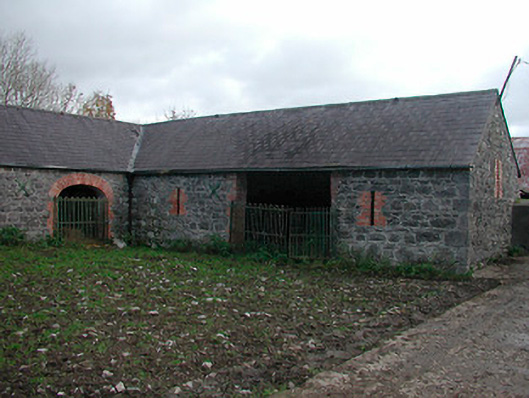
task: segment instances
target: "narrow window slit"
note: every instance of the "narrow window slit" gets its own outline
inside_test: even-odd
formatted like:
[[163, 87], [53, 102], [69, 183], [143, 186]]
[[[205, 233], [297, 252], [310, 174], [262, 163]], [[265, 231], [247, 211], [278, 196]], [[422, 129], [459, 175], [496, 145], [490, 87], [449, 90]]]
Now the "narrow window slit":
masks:
[[375, 191], [371, 191], [371, 195], [370, 212], [370, 225], [373, 226], [375, 225]]
[[176, 207], [177, 211], [177, 215], [180, 215], [181, 213], [181, 188], [177, 188], [176, 197], [177, 201], [177, 205]]

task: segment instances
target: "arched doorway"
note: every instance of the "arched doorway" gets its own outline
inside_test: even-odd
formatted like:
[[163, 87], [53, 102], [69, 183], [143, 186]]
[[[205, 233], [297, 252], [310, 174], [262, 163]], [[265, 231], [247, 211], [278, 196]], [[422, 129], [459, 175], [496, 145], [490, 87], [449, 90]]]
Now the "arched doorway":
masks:
[[81, 173], [67, 175], [55, 182], [50, 190], [50, 218], [48, 222], [49, 229], [55, 236], [59, 236], [69, 240], [105, 240], [110, 238], [110, 222], [113, 216], [111, 210], [113, 198], [112, 188], [103, 178], [91, 174]]
[[58, 235], [68, 240], [80, 241], [85, 240], [104, 240], [108, 239], [108, 201], [104, 194], [97, 188], [85, 185], [73, 185], [63, 190], [55, 200], [56, 206], [57, 221], [55, 230]]

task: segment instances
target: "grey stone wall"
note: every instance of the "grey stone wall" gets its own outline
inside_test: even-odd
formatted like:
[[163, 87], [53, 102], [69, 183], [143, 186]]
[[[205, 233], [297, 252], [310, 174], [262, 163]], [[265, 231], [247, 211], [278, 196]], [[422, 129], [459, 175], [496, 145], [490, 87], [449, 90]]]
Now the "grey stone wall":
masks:
[[[479, 146], [471, 174], [471, 178], [469, 226], [470, 242], [469, 262], [473, 264], [480, 262], [486, 259], [504, 254], [511, 243], [511, 232], [512, 208], [518, 189], [516, 168], [507, 129], [501, 109], [498, 104], [488, 123], [482, 140]], [[495, 195], [496, 188], [496, 168], [497, 160], [501, 161], [501, 170], [500, 183], [501, 195]]]
[[232, 175], [209, 174], [191, 175], [137, 176], [134, 182], [133, 212], [136, 237], [141, 241], [150, 244], [168, 244], [172, 241], [181, 239], [202, 240], [212, 235], [218, 235], [227, 240], [229, 236], [230, 216], [230, 202], [236, 199], [237, 194], [236, 177]]
[[[0, 167], [0, 227], [9, 226], [15, 226], [25, 231], [30, 239], [38, 239], [50, 234], [50, 205], [53, 199], [50, 195], [50, 191], [55, 183], [62, 178], [80, 173], [74, 171], [52, 170], [42, 170]], [[121, 237], [126, 230], [127, 212], [127, 186], [126, 179], [123, 175], [106, 173], [83, 173], [88, 176], [93, 175], [103, 178], [111, 186], [114, 196], [112, 211], [114, 217], [111, 223], [111, 230], [114, 236]]]
[[[360, 171], [343, 174], [333, 173], [333, 205], [339, 212], [338, 231], [340, 245], [347, 250], [366, 252], [373, 255], [389, 259], [392, 263], [423, 262], [431, 261], [452, 266], [459, 271], [463, 271], [467, 268], [469, 174], [469, 170], [402, 170], [400, 171]], [[375, 209], [370, 215], [370, 207], [374, 201]], [[370, 225], [370, 221], [374, 221], [376, 225]], [[373, 198], [371, 192], [376, 193]]]

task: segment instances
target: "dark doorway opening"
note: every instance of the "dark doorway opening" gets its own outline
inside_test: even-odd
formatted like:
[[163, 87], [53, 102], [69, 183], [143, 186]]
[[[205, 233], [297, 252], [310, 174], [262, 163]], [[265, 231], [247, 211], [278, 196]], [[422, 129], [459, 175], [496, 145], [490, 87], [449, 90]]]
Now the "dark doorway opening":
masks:
[[276, 205], [299, 208], [331, 207], [330, 179], [330, 173], [321, 172], [317, 173], [313, 172], [265, 172], [263, 173], [249, 173], [247, 176], [247, 203]]
[[247, 174], [247, 203], [244, 209], [244, 241], [249, 242], [255, 242], [286, 253], [289, 257], [306, 258], [331, 257], [335, 250], [335, 215], [331, 208], [331, 177], [329, 172], [264, 172]]
[[68, 187], [60, 192], [59, 197], [64, 198], [91, 198], [93, 199], [104, 198], [103, 192], [96, 188], [91, 186], [85, 185], [75, 185]]

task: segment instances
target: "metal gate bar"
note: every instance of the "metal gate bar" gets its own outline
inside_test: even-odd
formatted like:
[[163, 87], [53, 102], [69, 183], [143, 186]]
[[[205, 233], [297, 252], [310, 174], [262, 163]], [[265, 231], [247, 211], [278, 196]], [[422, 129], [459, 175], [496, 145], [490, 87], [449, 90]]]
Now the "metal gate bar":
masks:
[[[246, 242], [253, 241], [286, 253], [291, 258], [325, 258], [332, 257], [335, 253], [336, 234], [335, 229], [336, 224], [335, 220], [336, 216], [334, 211], [330, 208], [290, 208], [282, 206], [255, 204], [249, 204], [245, 206], [244, 218], [244, 236]], [[231, 219], [232, 231], [234, 223]]]
[[266, 205], [247, 205], [245, 213], [245, 240], [258, 242], [276, 249], [283, 250], [287, 250], [288, 222], [288, 215], [289, 209], [280, 206]]
[[108, 239], [108, 200], [105, 198], [67, 198], [59, 197], [55, 199], [54, 207], [56, 215], [54, 233], [63, 238], [83, 238], [103, 240]]
[[290, 212], [290, 220], [288, 253], [290, 257], [299, 258], [324, 258], [331, 257], [334, 253], [334, 246], [333, 219], [330, 208], [318, 208], [314, 209], [295, 209]]

